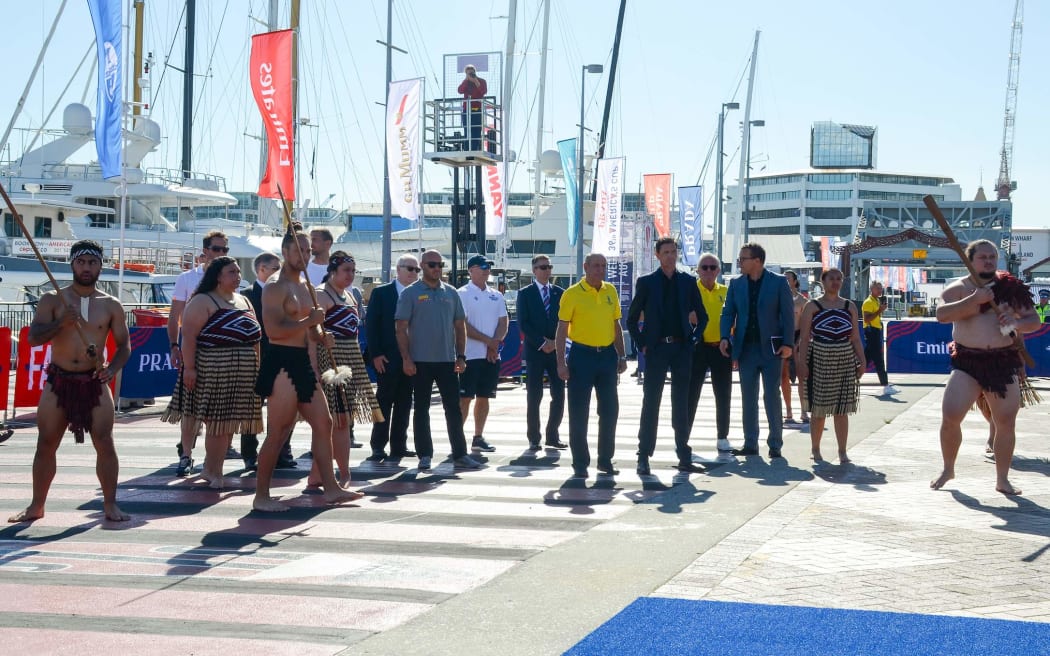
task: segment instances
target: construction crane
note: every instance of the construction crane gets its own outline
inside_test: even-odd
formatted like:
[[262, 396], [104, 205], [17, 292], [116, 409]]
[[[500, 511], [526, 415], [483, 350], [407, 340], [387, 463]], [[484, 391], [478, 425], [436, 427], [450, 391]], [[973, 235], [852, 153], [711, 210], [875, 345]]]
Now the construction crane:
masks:
[[997, 200], [1009, 200], [1011, 191], [1016, 190], [1016, 182], [1011, 181], [1010, 176], [1013, 150], [1015, 117], [1016, 113], [1023, 17], [1023, 0], [1016, 0], [1011, 33], [1002, 145], [999, 176], [996, 185]]

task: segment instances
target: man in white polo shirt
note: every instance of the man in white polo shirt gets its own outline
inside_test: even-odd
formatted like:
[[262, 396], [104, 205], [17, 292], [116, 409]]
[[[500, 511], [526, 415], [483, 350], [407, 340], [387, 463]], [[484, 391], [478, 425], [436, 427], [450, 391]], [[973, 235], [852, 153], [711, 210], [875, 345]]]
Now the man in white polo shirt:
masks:
[[495, 398], [500, 366], [499, 347], [507, 333], [509, 320], [504, 297], [487, 284], [493, 262], [482, 255], [475, 255], [466, 262], [470, 281], [458, 290], [465, 314], [467, 334], [466, 350], [467, 368], [460, 375], [460, 403], [464, 426], [468, 417], [471, 401], [475, 400], [474, 415], [475, 431], [472, 443], [473, 450], [490, 452], [496, 450], [482, 437], [489, 410], [489, 398]]

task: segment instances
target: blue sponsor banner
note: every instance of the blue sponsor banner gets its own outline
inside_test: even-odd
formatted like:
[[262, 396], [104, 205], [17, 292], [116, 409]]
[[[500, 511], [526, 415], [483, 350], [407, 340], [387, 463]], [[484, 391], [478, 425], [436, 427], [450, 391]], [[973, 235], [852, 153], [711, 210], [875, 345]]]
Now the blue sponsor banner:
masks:
[[96, 148], [103, 178], [121, 176], [122, 160], [122, 111], [123, 107], [121, 62], [122, 52], [122, 0], [87, 0], [95, 30], [98, 65], [98, 80], [95, 133]]
[[691, 186], [689, 187], [679, 187], [679, 208], [683, 263], [690, 267], [695, 267], [698, 263], [703, 244], [702, 186]]
[[122, 372], [119, 396], [126, 398], [152, 398], [171, 395], [177, 381], [178, 372], [172, 365], [170, 358], [170, 347], [166, 327], [134, 327], [129, 330], [132, 354]]
[[[950, 373], [948, 345], [952, 340], [952, 326], [934, 321], [915, 320], [887, 321], [886, 328], [886, 364], [888, 373]], [[1025, 346], [1035, 361], [1035, 367], [1027, 369], [1030, 376], [1050, 376], [1050, 324], [1042, 324], [1038, 330], [1025, 336]]]
[[523, 372], [523, 360], [522, 353], [524, 337], [516, 320], [511, 320], [508, 325], [508, 333], [499, 346], [500, 368], [500, 377], [509, 378], [519, 378]]
[[569, 246], [576, 246], [580, 219], [577, 215], [578, 195], [579, 191], [577, 187], [577, 140], [573, 138], [557, 142], [563, 168], [563, 174], [565, 185], [565, 191]]

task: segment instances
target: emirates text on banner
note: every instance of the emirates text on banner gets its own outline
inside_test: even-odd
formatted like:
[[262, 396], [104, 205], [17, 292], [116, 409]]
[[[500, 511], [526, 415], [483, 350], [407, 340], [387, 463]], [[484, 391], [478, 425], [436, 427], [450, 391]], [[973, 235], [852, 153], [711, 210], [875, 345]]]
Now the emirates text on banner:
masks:
[[98, 62], [98, 81], [95, 132], [97, 154], [103, 178], [120, 177], [122, 170], [122, 118], [123, 108], [121, 59], [122, 55], [122, 0], [87, 0], [95, 31]]
[[259, 186], [258, 195], [267, 198], [279, 198], [278, 186], [287, 200], [295, 200], [294, 141], [294, 109], [292, 85], [292, 47], [294, 35], [292, 29], [253, 35], [250, 56], [249, 75], [252, 92], [261, 113], [267, 138], [268, 151], [265, 172]]
[[393, 212], [408, 220], [416, 221], [419, 217], [419, 174], [421, 159], [419, 132], [421, 99], [423, 91], [423, 78], [391, 81], [388, 91], [386, 110], [386, 132], [387, 148], [390, 155], [388, 163], [389, 193]]

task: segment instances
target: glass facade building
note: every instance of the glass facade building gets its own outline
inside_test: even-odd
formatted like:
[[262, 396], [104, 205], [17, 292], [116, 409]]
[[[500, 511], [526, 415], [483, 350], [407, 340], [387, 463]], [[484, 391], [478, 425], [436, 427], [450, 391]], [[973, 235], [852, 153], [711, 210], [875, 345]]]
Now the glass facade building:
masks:
[[842, 124], [827, 121], [814, 123], [811, 129], [811, 149], [810, 166], [815, 169], [826, 168], [849, 168], [872, 169], [876, 163], [876, 127]]

